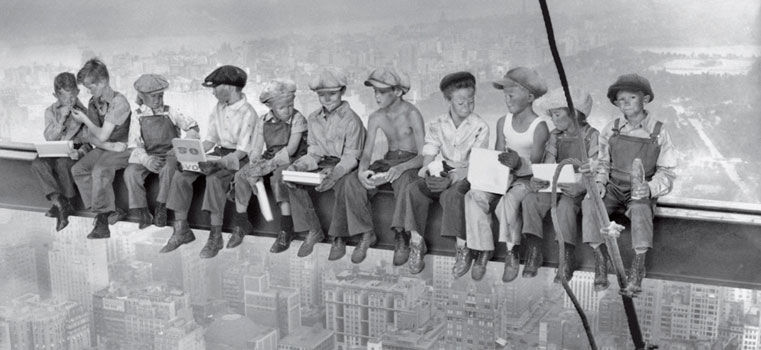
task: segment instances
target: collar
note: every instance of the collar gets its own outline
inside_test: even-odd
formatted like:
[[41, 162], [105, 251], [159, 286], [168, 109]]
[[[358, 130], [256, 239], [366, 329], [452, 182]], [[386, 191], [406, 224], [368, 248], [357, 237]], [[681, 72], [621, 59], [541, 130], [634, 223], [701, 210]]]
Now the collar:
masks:
[[332, 115], [336, 115], [340, 118], [342, 119], [346, 113], [345, 112], [346, 109], [349, 108], [349, 103], [346, 101], [342, 101], [340, 105], [337, 108], [330, 112], [326, 112], [323, 106], [320, 109], [320, 114], [319, 116], [324, 118], [325, 119], [329, 118]]
[[650, 122], [650, 116], [648, 111], [644, 109], [645, 116], [637, 125], [630, 123], [628, 119], [624, 116], [621, 117], [623, 123], [621, 123], [619, 127], [622, 128], [627, 125], [628, 125], [635, 129], [639, 128], [646, 129]]
[[475, 118], [475, 113], [471, 113], [464, 119], [460, 125], [461, 126], [455, 126], [453, 119], [450, 113], [452, 112], [448, 111], [440, 117], [445, 120], [446, 120], [446, 122], [452, 125], [455, 129], [459, 129], [461, 127], [468, 125], [470, 125]]
[[234, 110], [239, 109], [243, 106], [247, 104], [247, 99], [245, 94], [241, 92], [241, 99], [231, 104], [225, 104], [221, 102], [218, 103], [219, 106], [224, 109], [232, 109]]
[[270, 122], [275, 119], [274, 123], [281, 122], [288, 124], [291, 124], [293, 120], [296, 113], [295, 109], [293, 113], [291, 116], [287, 121], [283, 121], [276, 117], [272, 111], [270, 110], [264, 117], [264, 122]]
[[140, 105], [137, 109], [137, 113], [141, 116], [156, 115], [166, 115], [170, 114], [169, 112], [170, 108], [168, 105], [164, 105], [161, 111], [158, 111], [158, 113], [146, 105], [144, 104]]

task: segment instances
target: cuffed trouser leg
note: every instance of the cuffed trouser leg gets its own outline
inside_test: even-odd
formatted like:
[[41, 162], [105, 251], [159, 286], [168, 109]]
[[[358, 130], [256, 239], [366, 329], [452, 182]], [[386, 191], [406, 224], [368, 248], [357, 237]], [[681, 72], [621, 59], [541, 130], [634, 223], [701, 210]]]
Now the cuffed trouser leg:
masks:
[[497, 199], [499, 195], [483, 191], [472, 189], [464, 196], [464, 205], [466, 229], [466, 235], [467, 245], [469, 248], [481, 251], [491, 251], [495, 249], [493, 235], [491, 227], [492, 221], [492, 216], [490, 212], [490, 206], [491, 202]]
[[508, 191], [500, 200], [495, 210], [495, 213], [499, 222], [499, 242], [507, 242], [515, 245], [519, 245], [521, 241], [522, 222], [521, 207], [521, 202], [525, 196], [530, 192], [528, 184], [528, 180], [519, 179], [514, 182]]
[[226, 197], [229, 186], [235, 175], [234, 171], [223, 169], [206, 176], [206, 183], [202, 207], [202, 210], [210, 212], [210, 224], [213, 226], [221, 226], [223, 222], [224, 211], [226, 202]]
[[124, 173], [124, 180], [128, 191], [129, 207], [130, 209], [141, 208], [147, 208], [146, 190], [144, 184], [146, 178], [150, 172], [146, 167], [140, 164], [133, 164], [128, 165]]
[[330, 229], [328, 234], [333, 237], [348, 237], [363, 233], [374, 229], [372, 218], [372, 211], [368, 192], [359, 181], [357, 172], [353, 171], [343, 177], [339, 188], [339, 183], [334, 186], [335, 192], [335, 211], [331, 223]]
[[392, 186], [394, 194], [394, 210], [391, 222], [391, 228], [404, 229], [404, 219], [406, 210], [405, 195], [409, 185], [420, 179], [417, 175], [419, 168], [415, 168], [413, 169], [409, 169], [403, 173], [398, 179], [392, 182]]
[[405, 195], [405, 204], [404, 227], [405, 231], [415, 231], [424, 236], [427, 222], [429, 207], [433, 201], [437, 196], [430, 191], [427, 186], [424, 179], [419, 179], [408, 186], [408, 189]]
[[191, 205], [193, 194], [193, 182], [203, 174], [189, 171], [177, 171], [173, 177], [171, 184], [171, 189], [166, 204], [167, 208], [175, 212], [175, 219], [187, 219], [187, 215]]
[[465, 240], [466, 238], [464, 199], [465, 194], [470, 190], [470, 183], [465, 179], [454, 183], [448, 188], [441, 193], [439, 201], [442, 209], [441, 236], [453, 236]]
[[293, 223], [295, 232], [299, 232], [311, 230], [317, 231], [321, 230], [321, 226], [311, 198], [308, 191], [305, 187], [296, 185], [298, 186], [295, 188], [289, 188], [288, 192], [291, 208]]
[[600, 230], [599, 224], [596, 219], [593, 199], [585, 197], [581, 202], [582, 220], [582, 230], [583, 242], [592, 245], [596, 245], [604, 243]]

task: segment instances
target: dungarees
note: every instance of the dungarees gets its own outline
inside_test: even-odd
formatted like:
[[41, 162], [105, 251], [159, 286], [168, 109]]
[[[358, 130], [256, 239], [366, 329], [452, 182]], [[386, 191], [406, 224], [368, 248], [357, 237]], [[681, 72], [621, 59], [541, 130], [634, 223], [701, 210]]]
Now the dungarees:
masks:
[[[155, 156], [165, 161], [159, 172], [159, 190], [156, 201], [160, 203], [166, 203], [172, 179], [176, 170], [177, 161], [172, 151], [172, 139], [179, 137], [179, 131], [177, 127], [167, 115], [148, 115], [139, 117], [140, 128], [145, 150], [148, 155]], [[125, 171], [124, 178], [128, 189], [129, 203], [129, 208], [147, 208], [147, 202], [144, 181], [150, 172], [143, 164], [130, 164]]]
[[[263, 135], [266, 148], [261, 160], [256, 160], [251, 162], [235, 174], [235, 199], [238, 207], [247, 207], [255, 184], [260, 178], [271, 174], [269, 181], [276, 203], [284, 202], [288, 202], [288, 189], [281, 180], [282, 176], [282, 171], [287, 168], [290, 162], [279, 158], [275, 158], [276, 154], [287, 147], [291, 133], [291, 125], [276, 118], [263, 123]], [[307, 149], [306, 138], [306, 132], [304, 132], [300, 141], [296, 152], [292, 158], [296, 159], [306, 154]]]
[[653, 237], [653, 211], [656, 199], [646, 198], [635, 200], [631, 200], [631, 168], [634, 158], [640, 158], [644, 167], [646, 180], [650, 181], [655, 173], [657, 160], [660, 153], [660, 147], [658, 143], [658, 136], [662, 126], [662, 122], [657, 122], [649, 138], [643, 138], [621, 135], [619, 127], [619, 119], [614, 121], [613, 134], [609, 140], [611, 163], [610, 177], [606, 187], [606, 194], [603, 199], [608, 215], [620, 208], [626, 208], [626, 214], [631, 221], [632, 248], [651, 248]]
[[[523, 234], [532, 234], [543, 239], [543, 219], [551, 208], [551, 193], [531, 192], [522, 200]], [[574, 245], [578, 234], [577, 220], [584, 194], [574, 197], [570, 197], [558, 191], [557, 213], [559, 224], [564, 235], [563, 239], [565, 243]], [[579, 145], [580, 141], [578, 136], [570, 136], [562, 134], [557, 137], [557, 154], [556, 159], [558, 163], [566, 159], [572, 159], [583, 160], [587, 158], [586, 154], [582, 154]], [[587, 127], [584, 140], [584, 149], [588, 151], [589, 139], [594, 129]]]

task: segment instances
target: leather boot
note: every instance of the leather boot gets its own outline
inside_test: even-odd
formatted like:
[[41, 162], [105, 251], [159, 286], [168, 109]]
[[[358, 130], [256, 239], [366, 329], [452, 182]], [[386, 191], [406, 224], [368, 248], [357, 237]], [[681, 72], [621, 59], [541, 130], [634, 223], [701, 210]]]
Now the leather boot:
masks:
[[471, 275], [472, 279], [476, 281], [480, 281], [484, 277], [486, 270], [487, 262], [492, 258], [493, 254], [493, 249], [488, 251], [481, 251], [477, 254], [477, 258], [475, 260], [471, 269]]
[[71, 206], [68, 201], [65, 197], [60, 197], [54, 202], [54, 206], [56, 209], [56, 232], [63, 230], [69, 223], [68, 218], [72, 211]]
[[554, 280], [555, 283], [561, 283], [561, 278], [565, 278], [566, 282], [570, 282], [573, 276], [573, 272], [575, 271], [575, 246], [564, 242], [565, 252], [564, 258], [565, 262], [565, 268], [562, 272], [559, 268], [557, 271]]
[[410, 249], [409, 245], [410, 239], [410, 233], [399, 229], [395, 229], [393, 264], [395, 266], [399, 266], [403, 265], [408, 261], [410, 253]]
[[247, 213], [236, 213], [233, 219], [234, 225], [231, 235], [227, 243], [226, 248], [234, 248], [238, 246], [242, 243], [245, 236], [248, 235], [253, 234], [253, 225], [249, 222], [248, 218]]
[[154, 214], [154, 226], [159, 227], [165, 227], [167, 223], [167, 212], [166, 205], [165, 203], [157, 202]]
[[122, 209], [117, 207], [114, 211], [110, 212], [107, 218], [109, 226], [110, 225], [114, 225], [118, 222], [125, 219], [127, 216], [127, 212], [126, 212]]
[[328, 259], [329, 261], [333, 261], [337, 260], [341, 258], [345, 255], [346, 251], [346, 245], [345, 241], [343, 237], [333, 237], [331, 246]]
[[598, 292], [605, 290], [609, 287], [608, 274], [608, 263], [607, 252], [603, 251], [604, 245], [601, 245], [594, 249], [595, 263], [595, 267], [594, 290]]
[[632, 262], [631, 268], [628, 274], [628, 283], [626, 289], [629, 294], [634, 295], [640, 293], [642, 290], [641, 286], [642, 280], [645, 276], [646, 273], [645, 268], [645, 263], [646, 253], [637, 253], [634, 258]]
[[45, 214], [46, 217], [50, 217], [53, 218], [57, 217], [58, 212], [58, 208], [55, 204], [51, 206], [51, 207]]
[[224, 243], [222, 235], [221, 226], [212, 226], [208, 239], [205, 245], [202, 249], [200, 253], [200, 257], [206, 259], [215, 257], [218, 253], [223, 247]]
[[109, 213], [98, 213], [95, 219], [96, 223], [94, 228], [87, 236], [88, 239], [95, 239], [110, 238], [110, 232], [108, 222], [108, 217]]
[[540, 268], [543, 262], [543, 255], [541, 243], [542, 243], [542, 239], [536, 236], [528, 234], [525, 239], [526, 245], [526, 260], [522, 275], [525, 278], [532, 278], [536, 276], [539, 268]]
[[187, 220], [175, 220], [174, 222], [172, 235], [169, 239], [165, 245], [160, 251], [160, 253], [165, 253], [170, 252], [176, 249], [180, 246], [184, 244], [189, 243], [195, 240], [195, 236], [189, 226]]
[[510, 282], [517, 278], [518, 272], [520, 267], [520, 263], [518, 249], [519, 246], [514, 246], [513, 249], [506, 251], [504, 271], [503, 270], [502, 281], [505, 282]]
[[377, 238], [375, 232], [370, 231], [362, 234], [360, 242], [356, 245], [352, 254], [351, 261], [356, 264], [361, 263], [365, 259], [368, 248], [372, 246], [377, 242]]
[[474, 259], [474, 252], [466, 246], [456, 247], [455, 262], [452, 269], [453, 277], [458, 278], [462, 276], [468, 272]]
[[132, 215], [138, 218], [139, 225], [139, 229], [144, 229], [151, 225], [153, 221], [153, 217], [149, 212], [148, 208], [142, 207], [144, 208], [138, 208], [132, 209]]
[[284, 230], [281, 230], [278, 235], [276, 239], [270, 249], [270, 253], [279, 253], [284, 251], [288, 249], [290, 245], [292, 238], [292, 233]]
[[316, 231], [310, 230], [303, 242], [299, 248], [297, 255], [299, 257], [305, 257], [311, 254], [313, 250], [315, 243], [320, 242], [324, 240], [324, 234], [322, 230]]
[[425, 267], [424, 256], [427, 252], [427, 247], [424, 239], [421, 239], [420, 243], [417, 244], [410, 242], [410, 254], [408, 263], [409, 269], [411, 274], [417, 274], [421, 272]]

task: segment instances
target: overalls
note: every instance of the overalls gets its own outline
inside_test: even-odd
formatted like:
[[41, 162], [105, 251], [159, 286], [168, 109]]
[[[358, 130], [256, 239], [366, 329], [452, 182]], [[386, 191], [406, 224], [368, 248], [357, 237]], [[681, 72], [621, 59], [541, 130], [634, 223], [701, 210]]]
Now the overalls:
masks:
[[[632, 163], [635, 158], [641, 159], [645, 172], [645, 180], [650, 181], [656, 171], [656, 165], [660, 152], [660, 146], [657, 140], [662, 126], [662, 122], [657, 122], [649, 138], [643, 138], [621, 135], [619, 127], [619, 119], [614, 121], [613, 134], [609, 140], [611, 163], [610, 177], [606, 187], [606, 193], [603, 199], [608, 215], [620, 208], [626, 208], [625, 214], [631, 221], [632, 248], [638, 249], [651, 248], [653, 239], [653, 211], [655, 204], [655, 198], [646, 198], [635, 200], [631, 200], [631, 171]], [[600, 237], [589, 242], [602, 242], [602, 238]], [[599, 232], [590, 232], [590, 234], [599, 236]]]
[[[159, 172], [159, 190], [156, 201], [160, 203], [166, 203], [172, 180], [177, 167], [177, 160], [173, 153], [172, 140], [180, 135], [178, 128], [166, 114], [140, 116], [139, 120], [144, 149], [148, 155], [157, 157], [165, 162]], [[150, 171], [143, 164], [130, 164], [125, 171], [124, 178], [128, 189], [129, 201], [129, 208], [147, 208], [147, 202], [144, 182]]]

